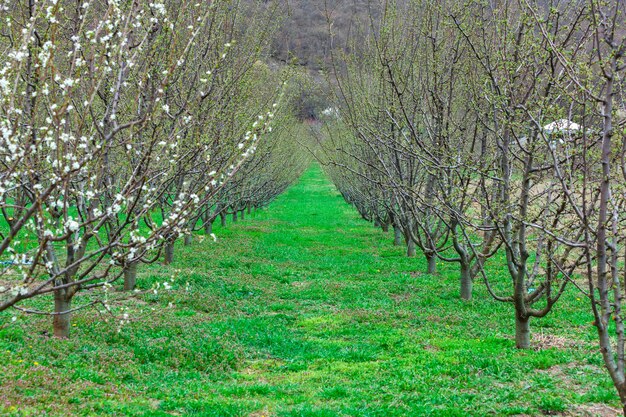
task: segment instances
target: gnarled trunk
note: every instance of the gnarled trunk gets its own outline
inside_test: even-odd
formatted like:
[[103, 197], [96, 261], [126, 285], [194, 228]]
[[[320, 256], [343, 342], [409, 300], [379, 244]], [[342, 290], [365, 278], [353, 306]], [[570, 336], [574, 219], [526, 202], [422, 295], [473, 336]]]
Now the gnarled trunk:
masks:
[[184, 244], [185, 246], [189, 246], [191, 245], [193, 241], [193, 237], [192, 234], [186, 234], [184, 238]]
[[240, 213], [240, 218], [241, 220], [245, 220], [245, 210], [241, 210]]
[[209, 235], [212, 234], [213, 221], [206, 221], [204, 224], [204, 231], [205, 235]]
[[386, 233], [389, 232], [389, 224], [388, 222], [384, 222], [383, 224], [382, 222], [382, 231]]
[[232, 216], [232, 222], [235, 223], [238, 221], [238, 213], [235, 209], [235, 211], [233, 211]]
[[225, 227], [227, 223], [226, 214], [222, 212], [220, 214], [221, 227]]

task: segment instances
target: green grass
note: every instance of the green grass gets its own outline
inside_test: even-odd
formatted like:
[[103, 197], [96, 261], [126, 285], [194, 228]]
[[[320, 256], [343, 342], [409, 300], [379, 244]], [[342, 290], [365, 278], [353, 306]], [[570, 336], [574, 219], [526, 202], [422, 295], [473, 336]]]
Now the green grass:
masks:
[[[127, 312], [133, 320], [118, 331], [118, 321], [90, 310], [75, 314], [71, 340], [48, 339], [49, 318], [26, 316], [0, 330], [0, 414], [15, 416], [68, 415], [145, 416], [280, 416], [284, 417], [363, 416], [454, 416], [583, 414], [584, 404], [618, 404], [611, 382], [603, 370], [586, 304], [572, 289], [549, 317], [531, 322], [535, 345], [542, 348], [519, 352], [514, 348], [512, 307], [491, 300], [482, 286], [476, 285], [475, 300], [469, 303], [459, 300], [456, 265], [440, 265], [440, 276], [426, 276], [423, 258], [405, 259], [402, 248], [391, 246], [392, 237], [364, 222], [340, 197], [316, 165], [295, 185], [266, 210], [238, 223], [216, 231], [219, 241], [208, 239], [178, 249], [172, 266], [153, 265], [142, 268], [139, 283], [144, 289], [174, 277], [173, 291], [144, 295], [140, 301], [127, 301], [116, 307], [117, 313]], [[491, 274], [507, 279], [503, 269], [491, 263]], [[0, 313], [0, 324], [9, 321], [15, 312]]]

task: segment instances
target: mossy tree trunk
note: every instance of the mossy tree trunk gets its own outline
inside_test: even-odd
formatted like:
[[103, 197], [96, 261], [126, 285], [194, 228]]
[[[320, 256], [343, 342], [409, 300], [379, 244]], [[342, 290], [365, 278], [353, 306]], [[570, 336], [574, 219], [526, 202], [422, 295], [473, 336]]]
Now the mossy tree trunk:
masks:
[[516, 347], [519, 349], [526, 349], [530, 348], [530, 317], [522, 318], [516, 311], [515, 330], [515, 335]]
[[415, 243], [412, 239], [408, 238], [406, 243], [407, 247], [407, 257], [415, 257], [416, 255], [416, 247]]
[[165, 244], [164, 251], [164, 263], [167, 265], [171, 264], [174, 260], [174, 242], [168, 242]]
[[402, 233], [401, 229], [397, 226], [395, 225], [393, 226], [394, 234], [394, 246], [401, 246], [402, 244]]
[[124, 291], [133, 291], [136, 287], [136, 280], [137, 276], [138, 262], [132, 262], [125, 266], [124, 271]]
[[465, 262], [461, 262], [460, 269], [460, 293], [461, 299], [466, 300], [472, 300], [473, 284], [473, 279], [471, 271], [471, 267]]
[[72, 294], [67, 288], [54, 291], [54, 307], [53, 330], [54, 337], [61, 338], [69, 338], [71, 321], [71, 308]]
[[437, 273], [437, 256], [435, 253], [429, 252], [425, 254], [425, 256], [427, 260], [427, 273], [433, 275]]

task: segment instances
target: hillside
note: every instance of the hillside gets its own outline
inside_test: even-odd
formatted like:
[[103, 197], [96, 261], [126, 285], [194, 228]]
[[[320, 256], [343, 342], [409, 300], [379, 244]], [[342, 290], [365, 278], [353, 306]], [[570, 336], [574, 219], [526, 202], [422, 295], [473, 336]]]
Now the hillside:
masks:
[[[347, 40], [351, 37], [358, 36], [369, 27], [370, 12], [373, 16], [378, 15], [378, 7], [367, 0], [284, 0], [285, 17], [279, 33], [273, 41], [271, 54], [274, 59], [280, 62], [298, 64], [314, 71], [323, 70], [330, 62], [331, 46], [337, 48], [345, 48]], [[332, 44], [331, 41], [330, 28], [332, 28]]]

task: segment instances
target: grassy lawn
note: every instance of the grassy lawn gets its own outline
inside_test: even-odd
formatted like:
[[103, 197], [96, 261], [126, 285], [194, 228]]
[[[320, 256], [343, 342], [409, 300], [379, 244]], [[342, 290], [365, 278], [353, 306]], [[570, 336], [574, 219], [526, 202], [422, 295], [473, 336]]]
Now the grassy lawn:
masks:
[[[223, 229], [217, 228], [218, 241], [196, 239], [192, 247], [179, 246], [172, 266], [153, 265], [142, 268], [138, 284], [144, 288], [173, 279], [173, 291], [142, 295], [115, 308], [130, 315], [131, 322], [119, 328], [118, 322], [90, 310], [75, 313], [72, 339], [59, 341], [48, 337], [51, 318], [24, 316], [0, 331], [0, 414], [16, 416], [111, 415], [164, 416], [173, 415], [210, 416], [301, 416], [305, 417], [362, 416], [608, 415], [608, 407], [618, 406], [617, 396], [602, 366], [587, 304], [572, 288], [548, 317], [531, 322], [534, 350], [515, 350], [512, 306], [494, 302], [477, 282], [474, 301], [467, 303], [458, 299], [457, 266], [441, 264], [437, 277], [420, 273], [426, 269], [423, 258], [405, 259], [402, 248], [391, 246], [393, 238], [361, 220], [314, 165], [295, 186], [264, 211]], [[504, 267], [491, 263], [489, 272], [506, 280]], [[0, 325], [10, 321], [15, 311], [0, 313]]]

